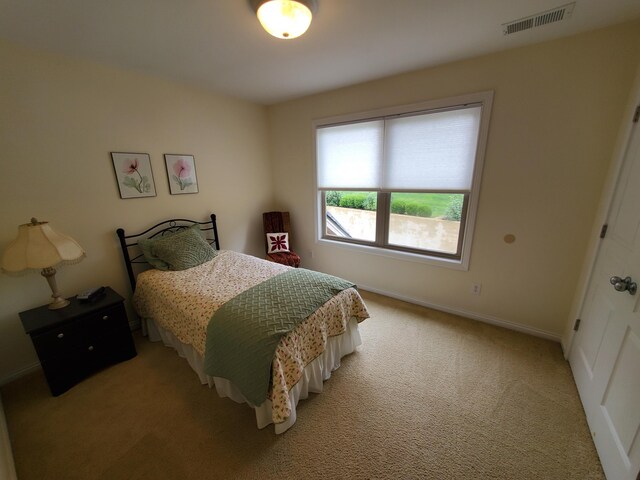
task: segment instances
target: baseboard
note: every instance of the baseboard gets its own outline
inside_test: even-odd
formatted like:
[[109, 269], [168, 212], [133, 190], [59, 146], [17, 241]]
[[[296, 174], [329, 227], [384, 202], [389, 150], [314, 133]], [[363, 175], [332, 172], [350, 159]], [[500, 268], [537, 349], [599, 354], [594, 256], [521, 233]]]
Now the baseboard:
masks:
[[17, 479], [10, 441], [2, 403], [0, 396], [0, 479], [15, 480]]
[[22, 368], [4, 377], [0, 378], [0, 386], [7, 384], [21, 377], [34, 372], [41, 368], [40, 364], [41, 363], [38, 362]]
[[[457, 315], [513, 330], [554, 341], [562, 344], [562, 336], [553, 333], [531, 327], [525, 326], [512, 322], [487, 315], [448, 306], [441, 305], [390, 292], [365, 285], [359, 284], [358, 288], [363, 290], [393, 298], [410, 303]], [[4, 385], [23, 376], [33, 372], [40, 368], [40, 363], [38, 362], [23, 368], [3, 378], [0, 378], [0, 386]], [[141, 323], [138, 319], [137, 321], [130, 322], [130, 328], [133, 330], [141, 328]]]
[[[29, 365], [7, 375], [7, 376], [0, 378], [0, 387], [13, 381], [21, 377], [34, 372], [41, 368], [39, 361]], [[139, 319], [129, 322], [130, 331], [134, 331], [141, 328], [141, 323]], [[0, 480], [3, 478], [0, 476]]]
[[560, 341], [563, 353], [565, 359], [568, 360], [569, 356], [571, 343], [569, 342], [567, 343], [564, 336], [562, 336]]
[[495, 317], [448, 306], [441, 305], [429, 302], [367, 286], [359, 283], [357, 288], [359, 289], [382, 295], [410, 303], [468, 318], [490, 324], [498, 326], [561, 343], [561, 336], [557, 334], [512, 322]]

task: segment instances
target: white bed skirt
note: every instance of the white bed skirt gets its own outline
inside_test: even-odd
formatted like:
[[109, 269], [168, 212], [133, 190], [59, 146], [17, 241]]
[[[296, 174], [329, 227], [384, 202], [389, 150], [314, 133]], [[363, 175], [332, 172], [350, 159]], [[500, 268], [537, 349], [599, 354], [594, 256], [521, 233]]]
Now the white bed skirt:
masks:
[[[353, 317], [348, 323], [346, 331], [341, 335], [329, 338], [324, 352], [304, 369], [302, 378], [289, 392], [292, 403], [292, 411], [290, 417], [283, 423], [275, 424], [275, 433], [279, 434], [284, 432], [296, 422], [296, 408], [300, 399], [307, 399], [309, 392], [321, 393], [323, 389], [323, 382], [329, 378], [332, 372], [338, 368], [342, 357], [353, 352], [361, 343], [357, 320]], [[248, 403], [241, 393], [229, 380], [218, 377], [211, 377], [205, 374], [203, 358], [192, 346], [181, 342], [171, 332], [156, 325], [153, 320], [147, 319], [146, 330], [150, 341], [158, 341], [162, 340], [165, 345], [173, 347], [181, 357], [185, 358], [198, 376], [201, 383], [214, 387], [221, 397], [227, 397], [239, 403]], [[266, 400], [262, 405], [256, 407], [252, 407], [255, 411], [258, 428], [263, 428], [272, 423], [272, 405], [270, 400]]]

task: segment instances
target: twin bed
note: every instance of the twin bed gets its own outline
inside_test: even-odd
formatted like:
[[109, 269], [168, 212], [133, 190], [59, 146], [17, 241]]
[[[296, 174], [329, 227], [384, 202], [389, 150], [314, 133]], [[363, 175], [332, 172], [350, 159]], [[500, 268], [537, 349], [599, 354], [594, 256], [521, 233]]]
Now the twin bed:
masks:
[[[354, 351], [361, 342], [357, 324], [370, 316], [355, 286], [341, 279], [303, 269], [297, 269], [220, 248], [215, 214], [207, 222], [179, 219], [168, 220], [137, 234], [126, 234], [122, 228], [117, 231], [132, 288], [134, 308], [143, 321], [143, 331], [153, 341], [162, 341], [184, 357], [203, 383], [215, 388], [219, 395], [241, 403], [246, 402], [254, 409], [258, 429], [274, 423], [276, 433], [283, 433], [296, 422], [296, 405], [311, 392], [321, 393], [323, 384], [340, 365], [340, 358]], [[138, 264], [151, 264], [152, 268], [137, 273]]]

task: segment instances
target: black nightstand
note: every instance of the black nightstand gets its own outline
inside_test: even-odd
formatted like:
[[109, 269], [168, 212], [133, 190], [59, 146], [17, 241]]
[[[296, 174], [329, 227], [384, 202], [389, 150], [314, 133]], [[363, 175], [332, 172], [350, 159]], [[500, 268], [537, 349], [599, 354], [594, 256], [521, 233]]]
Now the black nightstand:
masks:
[[89, 375], [109, 365], [136, 357], [136, 352], [123, 303], [124, 299], [110, 288], [106, 287], [105, 295], [91, 303], [80, 303], [75, 296], [70, 299], [70, 305], [59, 310], [50, 310], [46, 305], [19, 313], [25, 332], [30, 335], [40, 361], [53, 396], [60, 395]]

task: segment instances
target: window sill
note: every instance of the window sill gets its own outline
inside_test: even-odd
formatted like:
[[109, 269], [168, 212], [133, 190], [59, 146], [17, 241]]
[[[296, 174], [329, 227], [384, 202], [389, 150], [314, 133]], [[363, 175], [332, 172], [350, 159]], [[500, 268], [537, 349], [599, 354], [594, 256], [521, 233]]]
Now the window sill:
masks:
[[385, 257], [413, 263], [421, 263], [450, 269], [467, 271], [469, 268], [468, 263], [468, 259], [454, 260], [394, 250], [377, 247], [342, 242], [321, 238], [316, 241], [317, 245], [322, 245], [330, 247], [336, 247], [365, 254]]

